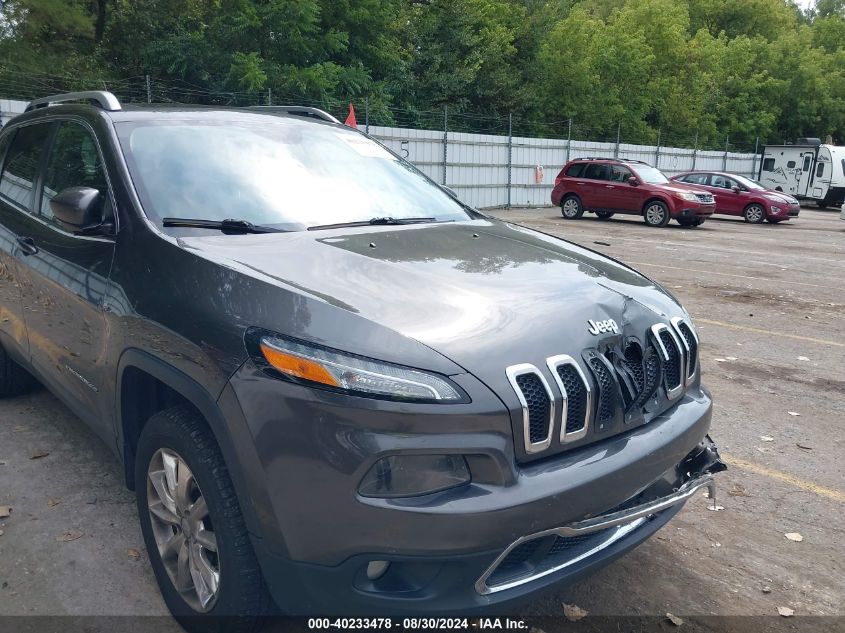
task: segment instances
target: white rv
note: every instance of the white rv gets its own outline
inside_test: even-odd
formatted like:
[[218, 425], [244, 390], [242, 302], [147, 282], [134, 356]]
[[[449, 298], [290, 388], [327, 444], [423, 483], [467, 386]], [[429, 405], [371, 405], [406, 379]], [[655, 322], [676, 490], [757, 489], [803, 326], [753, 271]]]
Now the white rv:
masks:
[[845, 199], [845, 147], [826, 144], [822, 144], [819, 139], [799, 139], [799, 143], [794, 145], [769, 145], [764, 147], [757, 180], [766, 187], [790, 194], [800, 199], [814, 200], [822, 208], [842, 204]]

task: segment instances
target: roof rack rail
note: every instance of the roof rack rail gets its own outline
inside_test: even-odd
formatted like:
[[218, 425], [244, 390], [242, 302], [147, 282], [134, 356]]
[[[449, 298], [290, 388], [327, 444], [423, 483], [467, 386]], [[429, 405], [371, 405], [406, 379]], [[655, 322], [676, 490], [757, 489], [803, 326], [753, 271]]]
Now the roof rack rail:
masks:
[[77, 92], [58, 94], [34, 100], [27, 105], [25, 111], [29, 111], [49, 106], [55, 104], [72, 102], [77, 101], [87, 101], [107, 111], [120, 111], [122, 108], [120, 103], [113, 93], [105, 91], [85, 91], [81, 92]]
[[649, 165], [650, 164], [642, 160], [632, 159], [628, 159], [620, 157], [579, 157], [572, 160], [598, 160], [613, 161], [631, 163], [636, 163], [640, 164]]
[[250, 109], [263, 110], [270, 112], [277, 112], [313, 118], [339, 124], [341, 122], [330, 114], [320, 109], [306, 106], [281, 105], [277, 106], [249, 106]]

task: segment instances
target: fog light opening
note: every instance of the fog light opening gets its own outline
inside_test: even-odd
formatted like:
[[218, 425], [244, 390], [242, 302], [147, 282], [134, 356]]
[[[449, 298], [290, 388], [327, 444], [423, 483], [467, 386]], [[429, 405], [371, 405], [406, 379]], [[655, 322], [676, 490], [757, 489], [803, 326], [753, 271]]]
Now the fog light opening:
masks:
[[366, 575], [369, 581], [373, 581], [377, 580], [383, 576], [387, 571], [390, 565], [389, 561], [376, 560], [368, 563], [366, 570]]

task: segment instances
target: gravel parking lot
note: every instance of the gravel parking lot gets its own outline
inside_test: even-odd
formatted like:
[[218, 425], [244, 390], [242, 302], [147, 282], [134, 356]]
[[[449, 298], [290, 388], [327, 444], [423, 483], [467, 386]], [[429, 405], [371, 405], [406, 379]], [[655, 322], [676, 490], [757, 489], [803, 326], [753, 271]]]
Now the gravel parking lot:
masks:
[[[696, 496], [673, 522], [638, 550], [586, 581], [529, 605], [525, 613], [560, 615], [563, 602], [576, 604], [593, 615], [778, 615], [777, 607], [790, 607], [797, 615], [845, 615], [845, 448], [842, 430], [845, 410], [845, 224], [834, 211], [803, 210], [799, 219], [784, 225], [751, 226], [737, 219], [711, 220], [698, 229], [649, 229], [638, 218], [563, 220], [557, 209], [496, 211], [500, 217], [557, 235], [627, 262], [669, 288], [689, 309], [699, 329], [704, 376], [716, 402], [712, 434], [731, 469], [719, 476], [718, 511], [707, 510], [709, 500]], [[120, 467], [104, 444], [50, 394], [42, 390], [0, 404], [0, 506], [12, 506], [11, 516], [0, 519], [0, 615], [102, 615], [165, 614], [143, 547], [132, 495], [122, 487]], [[162, 621], [162, 630], [178, 629], [171, 621]]]

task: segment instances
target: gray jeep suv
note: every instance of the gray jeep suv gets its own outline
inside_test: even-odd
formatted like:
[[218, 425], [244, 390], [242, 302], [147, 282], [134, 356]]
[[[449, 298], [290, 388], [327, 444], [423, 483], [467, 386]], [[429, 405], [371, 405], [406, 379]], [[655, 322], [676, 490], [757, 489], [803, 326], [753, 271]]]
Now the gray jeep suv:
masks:
[[293, 107], [237, 110], [178, 107], [123, 107], [110, 92], [64, 94], [35, 101], [0, 134], [0, 396], [15, 396], [37, 378], [101, 436], [124, 464], [126, 485], [135, 491], [146, 548], [167, 606], [191, 630], [215, 630], [227, 615], [249, 629], [276, 605], [283, 613], [464, 614], [506, 611], [522, 600], [591, 572], [642, 542], [666, 523], [723, 466], [708, 435], [712, 401], [700, 381], [698, 339], [690, 316], [666, 290], [623, 264], [563, 240], [488, 217], [472, 209], [376, 142], [318, 110]]

